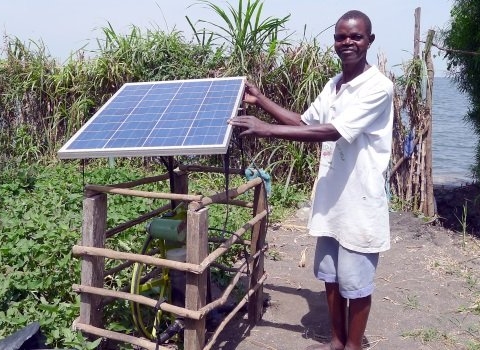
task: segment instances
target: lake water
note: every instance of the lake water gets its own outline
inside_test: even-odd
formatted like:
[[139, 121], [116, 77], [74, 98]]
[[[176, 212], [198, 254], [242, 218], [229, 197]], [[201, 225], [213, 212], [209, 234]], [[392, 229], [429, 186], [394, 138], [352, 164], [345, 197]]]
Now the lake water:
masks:
[[434, 183], [439, 184], [452, 184], [461, 185], [472, 181], [471, 168], [474, 163], [476, 142], [478, 137], [474, 134], [473, 129], [464, 119], [469, 107], [468, 96], [460, 92], [457, 88], [454, 82], [447, 78], [437, 78], [434, 79], [433, 94], [433, 173]]

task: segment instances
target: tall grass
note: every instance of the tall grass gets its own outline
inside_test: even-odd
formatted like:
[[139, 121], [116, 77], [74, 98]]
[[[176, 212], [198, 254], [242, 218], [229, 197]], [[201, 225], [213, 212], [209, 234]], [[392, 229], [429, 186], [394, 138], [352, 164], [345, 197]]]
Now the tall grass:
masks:
[[2, 148], [1, 163], [13, 158], [22, 161], [39, 161], [43, 157], [52, 158], [60, 146], [115, 92], [126, 82], [197, 78], [217, 75], [216, 71], [222, 67], [222, 55], [205, 47], [187, 43], [179, 32], [166, 33], [152, 29], [143, 34], [138, 27], [132, 26], [130, 34], [120, 35], [109, 25], [103, 29], [104, 38], [98, 40], [98, 49], [94, 58], [87, 59], [81, 51], [71, 56], [65, 64], [60, 64], [50, 56], [43, 43], [30, 42], [26, 44], [15, 38], [6, 38], [5, 59], [0, 61], [0, 106], [1, 112], [0, 127], [0, 144]]
[[[187, 18], [197, 37], [201, 34], [210, 38], [209, 45], [216, 41], [221, 46], [226, 45], [228, 57], [228, 68], [231, 74], [240, 75], [248, 75], [259, 68], [272, 63], [281, 47], [289, 42], [279, 37], [280, 33], [285, 32], [284, 24], [289, 20], [290, 15], [281, 18], [269, 17], [263, 19], [263, 1], [259, 0], [239, 0], [237, 7], [227, 3], [227, 11], [212, 1], [200, 0], [199, 4], [206, 6], [217, 16], [217, 21], [203, 20], [201, 19], [196, 23], [197, 27]], [[199, 24], [204, 27], [197, 28]]]

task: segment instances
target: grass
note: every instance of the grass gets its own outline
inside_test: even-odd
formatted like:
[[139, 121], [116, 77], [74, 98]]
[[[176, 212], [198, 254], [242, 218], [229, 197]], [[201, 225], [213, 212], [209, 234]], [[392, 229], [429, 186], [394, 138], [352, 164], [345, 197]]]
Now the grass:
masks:
[[463, 245], [464, 249], [466, 247], [467, 227], [468, 208], [468, 204], [466, 200], [462, 208], [463, 208], [460, 219], [456, 214], [457, 213], [454, 214], [459, 223], [461, 227], [461, 232], [463, 240]]
[[422, 344], [430, 343], [439, 341], [444, 342], [450, 342], [451, 340], [449, 336], [446, 333], [442, 332], [435, 328], [421, 328], [423, 329], [418, 329], [402, 333], [402, 337], [409, 337], [421, 341]]
[[404, 308], [411, 310], [418, 309], [420, 306], [418, 296], [414, 295], [406, 295], [406, 300], [403, 302]]

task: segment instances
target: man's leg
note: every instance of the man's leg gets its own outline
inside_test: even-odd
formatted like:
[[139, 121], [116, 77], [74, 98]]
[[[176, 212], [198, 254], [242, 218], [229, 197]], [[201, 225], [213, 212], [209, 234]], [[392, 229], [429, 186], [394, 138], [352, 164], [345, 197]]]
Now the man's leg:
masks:
[[326, 344], [315, 344], [306, 348], [306, 350], [361, 350], [364, 335], [371, 305], [371, 296], [355, 299], [350, 299], [348, 309], [348, 330], [346, 323], [347, 299], [343, 298], [339, 291], [338, 284], [334, 283], [325, 283], [326, 289], [327, 301], [331, 325], [332, 338], [330, 343]]
[[329, 317], [331, 325], [331, 333], [332, 335], [330, 343], [324, 344], [315, 344], [306, 348], [306, 350], [344, 350], [344, 346], [347, 341], [347, 329], [346, 324], [347, 300], [340, 295], [338, 283], [325, 283], [327, 303], [329, 312]]
[[348, 334], [345, 346], [345, 350], [361, 350], [370, 310], [372, 300], [371, 296], [374, 290], [374, 281], [375, 273], [379, 258], [379, 253], [358, 253], [339, 246], [339, 260], [338, 269], [339, 283], [342, 296], [348, 299]]
[[348, 328], [348, 332], [347, 341], [345, 346], [345, 350], [362, 350], [362, 344], [365, 331], [371, 306], [371, 295], [361, 298], [349, 300]]
[[327, 344], [315, 344], [307, 347], [307, 350], [343, 350], [347, 340], [346, 318], [347, 314], [346, 310], [347, 304], [347, 300], [341, 296], [339, 289], [339, 285], [336, 281], [338, 252], [339, 247], [338, 243], [335, 239], [328, 237], [319, 237], [317, 241], [317, 245], [315, 253], [314, 268], [314, 273], [317, 278], [323, 280], [325, 283], [326, 296], [332, 336], [331, 342]]
[[326, 347], [326, 349], [334, 349], [343, 350], [347, 340], [346, 311], [347, 313], [347, 300], [341, 296], [338, 283], [325, 283], [327, 301], [331, 326], [332, 338], [330, 347]]
[[[309, 350], [360, 350], [361, 348], [371, 306], [371, 295], [374, 288], [373, 284], [376, 267], [378, 263], [379, 253], [365, 254], [351, 251], [340, 246], [338, 242], [328, 237], [318, 237], [314, 265], [314, 272], [317, 278], [324, 280], [325, 284], [329, 317], [331, 322], [332, 338], [331, 342], [327, 344], [316, 344], [306, 348]], [[340, 284], [336, 282], [337, 276], [342, 286], [342, 292], [340, 292]], [[347, 314], [347, 299], [349, 304]], [[348, 313], [348, 322], [346, 317]]]

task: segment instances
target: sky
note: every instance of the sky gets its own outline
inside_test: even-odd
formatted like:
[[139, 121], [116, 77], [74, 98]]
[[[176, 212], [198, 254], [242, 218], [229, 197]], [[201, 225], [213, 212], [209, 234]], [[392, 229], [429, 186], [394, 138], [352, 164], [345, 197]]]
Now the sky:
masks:
[[[97, 39], [103, 37], [101, 29], [110, 23], [117, 33], [129, 33], [132, 25], [145, 29], [178, 30], [183, 32], [186, 39], [192, 39], [192, 32], [185, 17], [186, 15], [194, 22], [200, 19], [212, 21], [221, 24], [216, 14], [194, 0], [84, 0], [80, 1], [64, 0], [0, 0], [0, 17], [3, 34], [16, 37], [25, 43], [30, 40], [43, 42], [52, 56], [63, 62], [73, 52], [83, 47], [95, 49]], [[376, 39], [369, 52], [369, 63], [377, 64], [377, 53], [383, 53], [387, 59], [387, 67], [398, 75], [401, 71], [400, 65], [412, 58], [414, 30], [414, 12], [416, 7], [421, 7], [421, 35], [424, 40], [428, 29], [445, 29], [450, 19], [450, 11], [453, 0], [296, 0], [263, 0], [263, 17], [284, 17], [290, 13], [291, 17], [287, 24], [287, 29], [293, 33], [292, 39], [297, 40], [301, 39], [305, 29], [305, 37], [310, 39], [315, 37], [321, 45], [327, 47], [333, 45], [333, 29], [327, 30], [345, 12], [352, 9], [360, 10], [366, 13], [371, 19]], [[439, 50], [434, 49], [435, 76], [444, 76], [446, 71], [446, 63], [441, 57]], [[222, 0], [212, 0], [225, 10], [228, 2]]]

